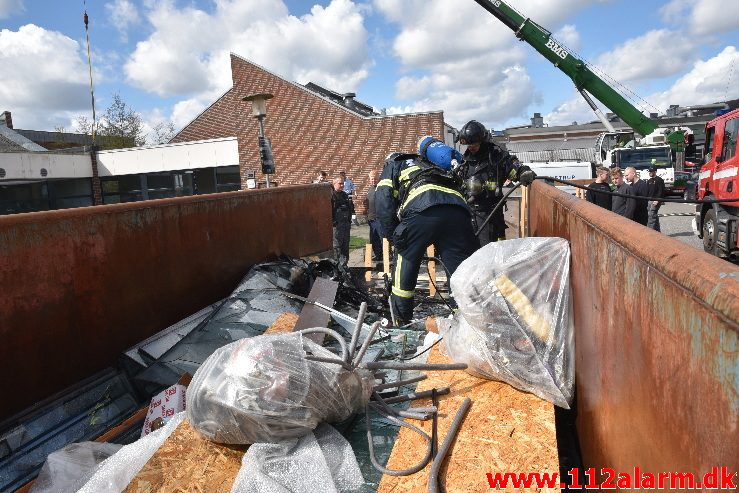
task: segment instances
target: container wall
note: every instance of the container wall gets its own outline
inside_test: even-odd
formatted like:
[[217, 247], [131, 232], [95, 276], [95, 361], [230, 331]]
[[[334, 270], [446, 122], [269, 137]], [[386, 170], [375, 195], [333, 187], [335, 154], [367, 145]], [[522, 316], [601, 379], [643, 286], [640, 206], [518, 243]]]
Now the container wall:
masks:
[[558, 236], [570, 240], [572, 252], [572, 279], [576, 334], [577, 424], [585, 467], [613, 467], [616, 471], [633, 472], [634, 467], [654, 473], [665, 471], [703, 473], [718, 465], [736, 468], [739, 457], [739, 371], [737, 343], [739, 312], [739, 268], [589, 203], [538, 182], [531, 188], [531, 236]]
[[302, 256], [331, 249], [330, 187], [310, 185], [189, 197], [0, 217], [0, 372], [3, 382], [3, 394], [0, 400], [0, 420], [77, 381], [115, 363], [119, 354], [128, 347], [230, 293], [250, 266], [275, 254]]

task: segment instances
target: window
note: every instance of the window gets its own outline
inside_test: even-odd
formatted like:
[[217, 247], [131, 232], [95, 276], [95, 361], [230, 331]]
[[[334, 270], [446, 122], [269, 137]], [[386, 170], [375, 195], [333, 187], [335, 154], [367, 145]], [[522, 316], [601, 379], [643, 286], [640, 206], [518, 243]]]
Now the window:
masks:
[[711, 160], [713, 155], [714, 139], [715, 127], [711, 127], [706, 130], [705, 145], [705, 161], [707, 162]]
[[239, 165], [234, 166], [224, 166], [215, 168], [216, 172], [216, 192], [235, 191], [240, 189], [240, 182]]
[[739, 130], [739, 118], [734, 118], [726, 122], [723, 141], [723, 150], [722, 155], [725, 161], [731, 159], [736, 155], [737, 141], [737, 134]]

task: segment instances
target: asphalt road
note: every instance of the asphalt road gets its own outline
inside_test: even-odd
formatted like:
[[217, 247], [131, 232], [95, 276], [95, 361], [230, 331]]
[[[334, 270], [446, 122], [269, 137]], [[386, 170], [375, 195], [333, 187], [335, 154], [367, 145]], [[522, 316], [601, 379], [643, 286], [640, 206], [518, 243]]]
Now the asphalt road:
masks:
[[660, 209], [660, 224], [662, 234], [673, 238], [701, 251], [703, 251], [703, 246], [702, 239], [698, 238], [693, 232], [691, 225], [695, 208], [695, 204], [665, 203]]

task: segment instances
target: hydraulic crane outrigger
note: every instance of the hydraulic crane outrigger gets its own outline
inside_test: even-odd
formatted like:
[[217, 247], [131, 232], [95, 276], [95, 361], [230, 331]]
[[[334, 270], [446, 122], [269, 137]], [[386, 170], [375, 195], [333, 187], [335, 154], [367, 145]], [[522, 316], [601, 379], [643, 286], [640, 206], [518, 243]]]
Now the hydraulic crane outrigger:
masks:
[[[576, 88], [596, 114], [611, 135], [620, 135], [624, 132], [617, 132], [590, 97], [592, 95], [617, 115], [635, 131], [644, 136], [651, 134], [658, 128], [658, 124], [646, 116], [587, 67], [586, 63], [573, 55], [551, 37], [551, 32], [529, 19], [522, 16], [514, 9], [501, 0], [474, 0], [481, 6], [512, 30], [519, 39], [526, 42], [572, 80]], [[678, 168], [682, 166], [684, 143], [684, 133], [678, 130], [668, 134], [667, 139], [677, 158]], [[604, 154], [599, 157], [605, 165], [618, 165], [611, 158], [610, 151], [608, 157]], [[626, 141], [623, 138], [619, 139], [614, 138], [613, 141]], [[598, 141], [603, 143], [603, 135]]]

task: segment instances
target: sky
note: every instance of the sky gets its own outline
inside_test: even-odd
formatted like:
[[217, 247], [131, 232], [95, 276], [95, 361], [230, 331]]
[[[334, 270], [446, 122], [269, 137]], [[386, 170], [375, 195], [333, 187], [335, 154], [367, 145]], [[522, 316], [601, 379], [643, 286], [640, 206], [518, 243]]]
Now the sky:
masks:
[[[527, 123], [535, 111], [542, 114], [547, 125], [590, 122], [596, 118], [565, 75], [472, 0], [86, 0], [0, 0], [0, 111], [11, 110], [15, 128], [74, 131], [78, 116], [92, 117], [83, 11], [87, 10], [96, 107], [100, 115], [116, 94], [141, 115], [148, 131], [161, 122], [172, 121], [178, 131], [231, 87], [229, 55], [233, 52], [287, 79], [302, 84], [313, 82], [341, 93], [355, 92], [359, 101], [392, 113], [443, 110], [446, 122], [458, 128], [473, 118], [496, 130]], [[739, 98], [739, 0], [511, 0], [506, 3], [550, 31], [560, 44], [601, 72], [611, 86], [624, 91], [642, 111], [663, 113], [672, 104], [687, 106]]]

